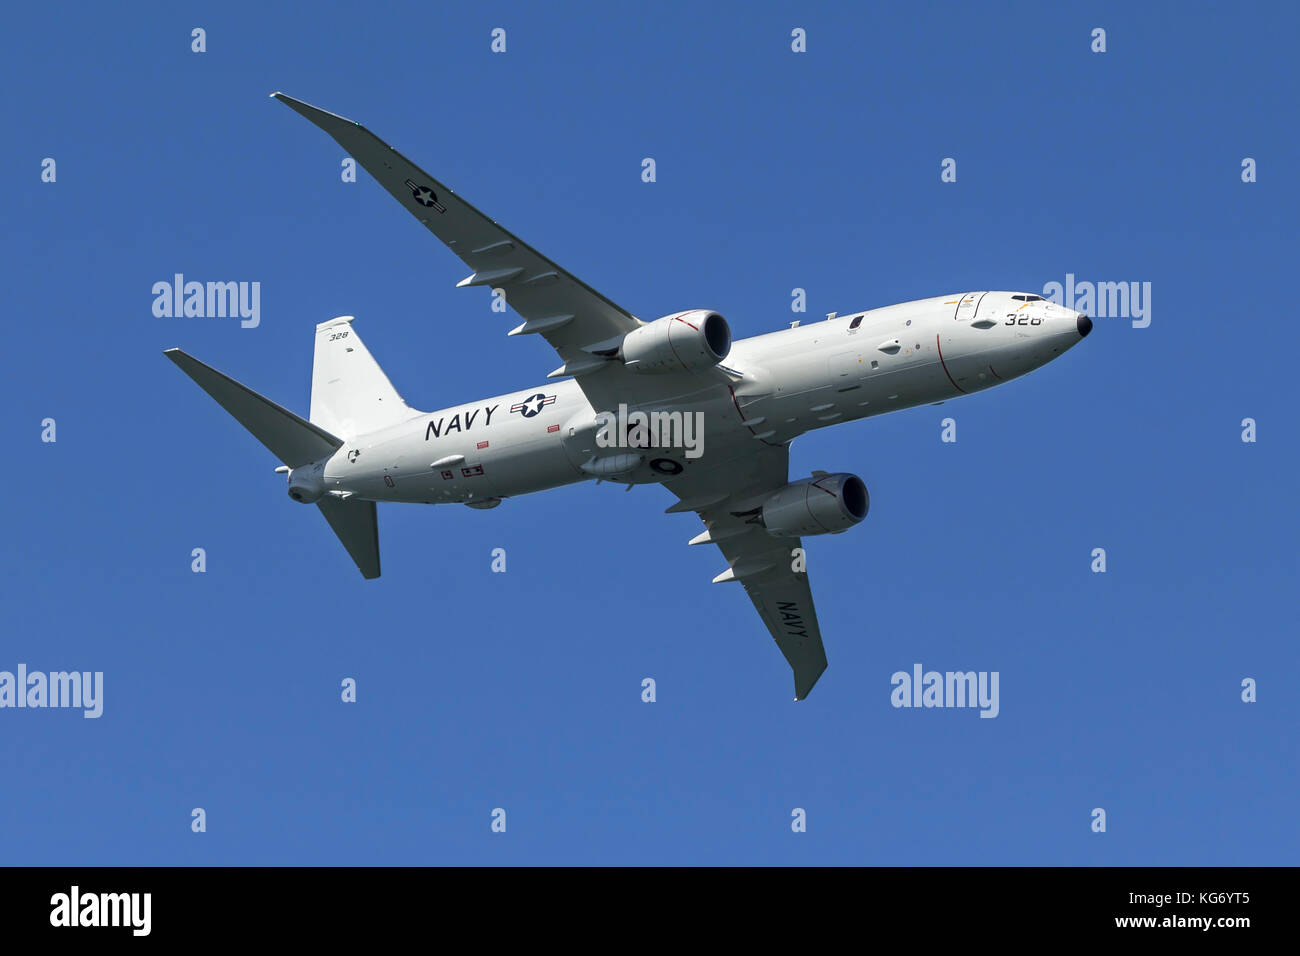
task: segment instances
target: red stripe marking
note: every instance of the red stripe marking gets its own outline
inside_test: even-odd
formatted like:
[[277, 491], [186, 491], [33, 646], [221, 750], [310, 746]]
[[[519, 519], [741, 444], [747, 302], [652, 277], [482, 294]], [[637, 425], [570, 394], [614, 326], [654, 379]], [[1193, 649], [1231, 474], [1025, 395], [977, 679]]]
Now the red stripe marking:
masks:
[[950, 381], [957, 390], [963, 394], [967, 394], [955, 381], [952, 377], [947, 367], [942, 355], [942, 351], [940, 343], [940, 335], [936, 333], [936, 345], [942, 366], [946, 374]]
[[[745, 414], [740, 408], [738, 401], [735, 394], [734, 386], [730, 385], [728, 387], [734, 406], [742, 423], [745, 423]], [[746, 425], [747, 428], [751, 435], [756, 435], [753, 426]], [[765, 439], [758, 439], [770, 447], [778, 447], [773, 445]]]
[[822, 478], [810, 483], [811, 487], [814, 487], [823, 492], [833, 497], [836, 497], [836, 493], [830, 490], [821, 487], [819, 482], [826, 479]]
[[[837, 495], [833, 492], [820, 486], [819, 482], [826, 479], [818, 479], [817, 481], [811, 482], [809, 488], [814, 488], [833, 497], [837, 497]], [[821, 526], [828, 532], [832, 529]], [[817, 523], [820, 525], [823, 523], [819, 522]]]

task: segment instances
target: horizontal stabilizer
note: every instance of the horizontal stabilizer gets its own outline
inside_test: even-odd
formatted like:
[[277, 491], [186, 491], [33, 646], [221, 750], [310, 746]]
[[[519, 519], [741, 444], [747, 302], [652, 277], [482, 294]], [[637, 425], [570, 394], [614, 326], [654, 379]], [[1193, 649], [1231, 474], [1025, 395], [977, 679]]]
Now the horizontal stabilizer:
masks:
[[380, 576], [379, 548], [376, 504], [372, 501], [350, 501], [331, 498], [327, 496], [317, 502], [319, 508], [365, 578], [374, 579]]
[[296, 468], [330, 455], [342, 445], [341, 440], [180, 350], [173, 347], [163, 353], [179, 367], [285, 465]]

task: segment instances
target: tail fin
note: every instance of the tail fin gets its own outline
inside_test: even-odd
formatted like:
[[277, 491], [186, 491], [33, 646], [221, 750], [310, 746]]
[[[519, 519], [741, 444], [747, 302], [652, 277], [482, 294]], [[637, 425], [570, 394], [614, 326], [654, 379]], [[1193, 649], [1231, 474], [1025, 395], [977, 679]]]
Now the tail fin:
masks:
[[419, 414], [405, 403], [352, 327], [353, 316], [342, 316], [317, 325], [310, 410], [310, 420], [330, 432], [348, 438], [397, 424]]
[[283, 463], [291, 468], [297, 468], [331, 454], [343, 444], [342, 440], [321, 427], [303, 419], [177, 348], [167, 350], [163, 353], [215, 400]]

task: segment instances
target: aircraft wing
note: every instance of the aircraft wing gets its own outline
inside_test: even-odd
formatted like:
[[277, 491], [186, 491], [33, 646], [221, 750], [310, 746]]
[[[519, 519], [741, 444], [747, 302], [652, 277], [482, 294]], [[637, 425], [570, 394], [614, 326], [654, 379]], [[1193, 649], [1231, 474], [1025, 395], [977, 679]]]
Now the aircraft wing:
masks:
[[729, 566], [714, 582], [740, 581], [793, 672], [796, 700], [804, 700], [828, 665], [806, 572], [794, 568], [804, 566], [801, 539], [770, 536], [757, 521], [756, 510], [763, 500], [787, 483], [789, 453], [787, 445], [756, 444], [738, 451], [735, 459], [696, 466], [664, 486], [681, 498], [668, 512], [697, 511], [707, 528], [691, 544], [716, 543]]
[[506, 300], [526, 321], [509, 334], [540, 333], [558, 351], [565, 364], [550, 377], [581, 373], [606, 365], [605, 359], [589, 350], [640, 327], [641, 321], [550, 260], [478, 210], [361, 125], [277, 92], [272, 95], [328, 133], [424, 226], [451, 249], [472, 271], [458, 286], [484, 286], [505, 289]]

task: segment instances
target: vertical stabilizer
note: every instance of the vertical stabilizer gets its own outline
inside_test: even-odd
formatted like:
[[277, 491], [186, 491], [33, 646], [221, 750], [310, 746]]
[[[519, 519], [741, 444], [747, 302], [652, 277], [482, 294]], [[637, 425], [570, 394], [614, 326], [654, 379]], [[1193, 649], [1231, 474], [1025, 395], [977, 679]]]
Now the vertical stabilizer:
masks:
[[342, 316], [316, 326], [316, 335], [309, 420], [332, 434], [347, 438], [379, 430], [406, 420], [418, 414], [405, 403], [352, 327], [353, 316]]

